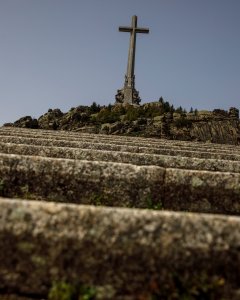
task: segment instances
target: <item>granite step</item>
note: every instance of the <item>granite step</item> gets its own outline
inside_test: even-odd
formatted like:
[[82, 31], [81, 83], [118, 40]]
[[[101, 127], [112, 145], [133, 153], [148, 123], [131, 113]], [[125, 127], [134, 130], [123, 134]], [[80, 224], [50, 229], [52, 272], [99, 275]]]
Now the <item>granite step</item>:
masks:
[[212, 159], [206, 159], [178, 156], [161, 155], [144, 153], [138, 153], [118, 151], [113, 151], [89, 149], [80, 148], [39, 146], [38, 145], [26, 144], [2, 143], [0, 141], [0, 153], [11, 154], [35, 156], [81, 160], [114, 162], [121, 163], [129, 163], [135, 165], [152, 165], [167, 168], [173, 168], [195, 170], [217, 171], [222, 172], [227, 172], [240, 173], [240, 161]]
[[[240, 299], [240, 219], [231, 215], [240, 215], [240, 176], [239, 147], [188, 142], [100, 135], [8, 128], [0, 128], [0, 299], [18, 300], [23, 299], [47, 299], [50, 288], [61, 282], [80, 286], [91, 287], [96, 291], [98, 299], [134, 300], [139, 299], [180, 299], [184, 297], [204, 299]], [[9, 299], [8, 295], [17, 295]], [[209, 213], [197, 214], [188, 212]]]
[[236, 150], [236, 148], [240, 148], [239, 146], [223, 144], [218, 144], [208, 143], [185, 141], [176, 140], [156, 139], [147, 138], [139, 137], [134, 137], [114, 135], [89, 134], [81, 133], [74, 133], [71, 131], [63, 131], [39, 130], [29, 129], [9, 128], [6, 130], [3, 126], [0, 130], [0, 135], [26, 135], [36, 137], [42, 137], [40, 136], [48, 137], [65, 138], [78, 139], [83, 138], [95, 141], [103, 139], [106, 141], [112, 140], [120, 142], [130, 142], [128, 143], [137, 142], [141, 142], [149, 144], [170, 144], [168, 145], [176, 144], [180, 146], [184, 146], [184, 145], [188, 146], [191, 144], [195, 144], [201, 147], [208, 147], [228, 149]]
[[155, 166], [140, 166], [122, 163], [51, 158], [36, 156], [29, 156], [9, 154], [0, 154], [0, 195], [6, 197], [12, 197], [71, 203], [126, 207], [152, 208], [169, 210], [232, 214], [240, 215], [240, 173], [216, 172], [197, 170], [188, 170], [172, 168], [166, 168]]
[[137, 137], [131, 137], [111, 135], [88, 134], [68, 132], [64, 131], [36, 130], [30, 129], [8, 128], [2, 127], [0, 130], [0, 135], [2, 136], [6, 135], [11, 136], [18, 136], [38, 138], [47, 138], [49, 137], [55, 139], [65, 139], [75, 141], [84, 140], [90, 142], [109, 142], [118, 144], [125, 143], [130, 145], [134, 143], [144, 144], [147, 146], [168, 146], [191, 147], [195, 147], [209, 149], [222, 149], [223, 151], [230, 150], [236, 151], [240, 151], [240, 147], [231, 145], [215, 144], [195, 142], [182, 141], [172, 140], [154, 139]]
[[200, 147], [195, 143], [189, 143], [189, 145], [184, 146], [172, 144], [173, 145], [159, 143], [157, 144], [155, 143], [153, 144], [145, 142], [126, 142], [118, 141], [113, 138], [112, 140], [107, 140], [99, 138], [100, 139], [91, 139], [82, 137], [80, 138], [71, 138], [63, 136], [50, 136], [42, 135], [38, 136], [28, 135], [21, 135], [17, 136], [9, 135], [10, 136], [0, 134], [0, 141], [4, 142], [21, 143], [27, 143], [28, 140], [30, 144], [31, 143], [35, 143], [39, 144], [43, 139], [43, 141], [62, 142], [68, 146], [75, 145], [79, 144], [81, 148], [81, 144], [92, 145], [96, 148], [98, 144], [111, 145], [114, 150], [114, 145], [116, 148], [123, 146], [147, 148], [153, 149], [170, 150], [192, 151], [199, 152], [199, 151], [204, 152], [224, 154], [229, 154], [234, 155], [232, 154], [240, 155], [240, 152], [238, 148], [233, 149], [229, 150], [220, 148], [220, 149], [210, 147]]
[[157, 154], [162, 155], [166, 155], [197, 158], [208, 159], [231, 160], [236, 161], [240, 161], [240, 153], [221, 152], [215, 151], [212, 152], [199, 149], [182, 150], [181, 148], [167, 148], [155, 147], [157, 148], [150, 147], [143, 144], [140, 147], [136, 144], [131, 145], [127, 145], [123, 144], [117, 145], [113, 143], [97, 143], [81, 141], [56, 140], [49, 138], [40, 138], [18, 137], [1, 137], [1, 142], [4, 143], [27, 144], [32, 145], [60, 147], [87, 149], [103, 150], [108, 151], [115, 151], [137, 153]]
[[38, 202], [12, 199], [0, 199], [0, 245], [1, 249], [0, 260], [0, 287], [13, 293], [17, 290], [20, 295], [35, 295], [35, 299], [46, 299], [50, 289], [57, 283], [64, 282], [72, 286], [85, 286], [92, 287], [98, 299], [118, 299], [124, 300], [147, 299], [193, 299], [239, 299], [240, 273], [240, 219], [236, 217], [187, 213], [166, 212], [132, 209], [109, 208], [75, 205]]
[[52, 158], [47, 158], [35, 156], [28, 156], [8, 154], [0, 154], [0, 172], [1, 192], [2, 196], [45, 200], [61, 202], [69, 202], [87, 204], [135, 207], [146, 207], [148, 199], [152, 196], [151, 201], [156, 201], [161, 197], [157, 194], [161, 191], [161, 183], [163, 180], [165, 169], [155, 166], [138, 166], [130, 164], [126, 164], [106, 162]]

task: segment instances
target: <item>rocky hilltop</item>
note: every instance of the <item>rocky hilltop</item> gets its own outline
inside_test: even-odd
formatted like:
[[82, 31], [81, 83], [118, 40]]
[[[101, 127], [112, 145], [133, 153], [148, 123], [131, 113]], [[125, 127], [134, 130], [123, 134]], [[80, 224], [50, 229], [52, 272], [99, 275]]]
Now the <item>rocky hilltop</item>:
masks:
[[153, 137], [180, 140], [191, 140], [217, 143], [236, 144], [240, 144], [240, 133], [239, 110], [236, 108], [230, 108], [228, 112], [220, 109], [216, 109], [212, 111], [199, 111], [191, 109], [188, 113], [180, 107], [176, 109], [161, 97], [159, 101], [147, 103], [140, 106], [126, 105], [121, 104], [104, 106], [97, 105], [95, 102], [90, 106], [79, 106], [75, 108], [71, 108], [67, 113], [63, 113], [60, 109], [49, 109], [48, 112], [34, 120], [31, 116], [26, 116], [12, 123], [3, 124], [5, 126], [40, 129], [65, 130], [77, 131], [91, 133]]

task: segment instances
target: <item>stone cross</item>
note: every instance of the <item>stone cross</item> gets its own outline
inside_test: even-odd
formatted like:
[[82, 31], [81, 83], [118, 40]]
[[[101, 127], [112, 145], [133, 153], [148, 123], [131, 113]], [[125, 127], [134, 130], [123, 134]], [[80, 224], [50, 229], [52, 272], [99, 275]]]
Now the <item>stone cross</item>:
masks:
[[138, 28], [137, 25], [137, 16], [133, 16], [132, 19], [132, 26], [130, 27], [119, 27], [119, 31], [124, 32], [130, 32], [130, 41], [128, 57], [127, 72], [125, 76], [125, 80], [124, 87], [123, 89], [119, 90], [116, 96], [116, 101], [117, 103], [134, 104], [139, 104], [140, 100], [140, 98], [138, 92], [135, 88], [135, 77], [134, 72], [135, 62], [136, 40], [136, 34], [139, 33], [149, 33], [149, 29], [147, 28]]

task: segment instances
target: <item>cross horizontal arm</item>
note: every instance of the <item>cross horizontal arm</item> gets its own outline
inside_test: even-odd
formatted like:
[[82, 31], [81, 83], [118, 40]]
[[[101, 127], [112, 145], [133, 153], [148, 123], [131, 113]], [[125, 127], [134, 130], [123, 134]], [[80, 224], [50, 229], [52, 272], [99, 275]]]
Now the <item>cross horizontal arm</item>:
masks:
[[[138, 33], [149, 33], [149, 29], [147, 28], [135, 28], [135, 32]], [[132, 32], [133, 30], [133, 28], [131, 27], [119, 27], [119, 31], [124, 32]]]
[[132, 32], [133, 28], [131, 27], [119, 27], [119, 31], [124, 32]]
[[149, 33], [149, 29], [147, 28], [136, 28], [136, 33]]

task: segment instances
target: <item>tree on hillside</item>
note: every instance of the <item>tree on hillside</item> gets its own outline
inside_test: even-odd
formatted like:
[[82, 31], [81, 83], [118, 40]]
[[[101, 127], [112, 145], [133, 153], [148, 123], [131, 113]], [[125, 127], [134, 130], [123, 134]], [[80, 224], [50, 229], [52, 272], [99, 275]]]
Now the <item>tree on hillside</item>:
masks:
[[93, 114], [98, 113], [100, 110], [100, 105], [97, 105], [96, 102], [93, 102], [91, 106], [89, 108], [90, 113]]
[[172, 104], [171, 106], [169, 102], [164, 100], [162, 96], [159, 98], [159, 101], [162, 105], [163, 110], [162, 108], [163, 113], [172, 112], [174, 111], [174, 108]]
[[172, 104], [170, 107], [170, 111], [172, 114], [175, 110], [174, 106]]
[[181, 114], [183, 113], [183, 110], [181, 106], [179, 107], [174, 111]]
[[164, 112], [167, 113], [165, 112], [170, 112], [170, 105], [168, 101], [167, 101], [163, 103]]
[[159, 98], [159, 102], [163, 104], [164, 102], [164, 100], [162, 96]]

